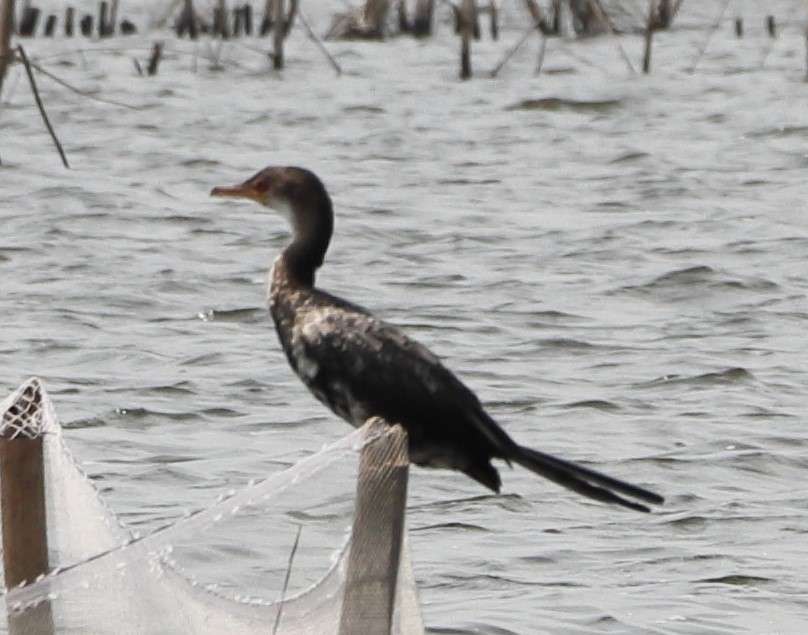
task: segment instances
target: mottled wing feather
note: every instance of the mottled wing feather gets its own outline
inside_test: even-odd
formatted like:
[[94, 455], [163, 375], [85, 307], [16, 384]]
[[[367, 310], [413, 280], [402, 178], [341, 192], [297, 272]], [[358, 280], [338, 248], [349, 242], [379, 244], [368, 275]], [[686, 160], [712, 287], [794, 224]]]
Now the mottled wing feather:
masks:
[[470, 425], [490, 443], [492, 453], [496, 455], [512, 444], [511, 440], [483, 410], [476, 396], [424, 346], [408, 337], [398, 328], [382, 321], [354, 306], [336, 307], [332, 305], [308, 311], [299, 318], [298, 331], [308, 357], [316, 363], [321, 381], [341, 381], [351, 386], [354, 398], [366, 405], [369, 415], [385, 416], [389, 412], [404, 413], [417, 421], [402, 421], [413, 436], [418, 434], [417, 425], [431, 425], [430, 436], [440, 432], [435, 426], [445, 427], [448, 436], [451, 428], [457, 426], [471, 434]]

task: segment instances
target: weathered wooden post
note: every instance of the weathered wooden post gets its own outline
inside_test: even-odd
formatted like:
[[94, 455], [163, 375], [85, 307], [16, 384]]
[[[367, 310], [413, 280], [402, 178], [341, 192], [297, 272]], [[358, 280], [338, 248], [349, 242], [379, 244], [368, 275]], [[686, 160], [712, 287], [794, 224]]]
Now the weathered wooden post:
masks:
[[415, 7], [415, 11], [412, 26], [412, 32], [415, 37], [426, 37], [432, 34], [432, 28], [434, 9], [434, 0], [417, 0]]
[[284, 24], [285, 13], [284, 6], [284, 0], [273, 0], [273, 56], [272, 60], [274, 70], [282, 70], [284, 66], [283, 45], [286, 30]]
[[655, 0], [649, 0], [649, 9], [645, 32], [645, 44], [643, 60], [643, 73], [648, 74], [650, 73], [652, 39], [655, 28], [655, 22], [656, 4]]
[[86, 14], [82, 18], [80, 22], [80, 29], [83, 36], [88, 37], [92, 37], [93, 27], [93, 19], [92, 15]]
[[736, 37], [741, 38], [743, 37], [743, 21], [742, 17], [738, 16], [735, 20], [735, 31]]
[[551, 28], [551, 32], [556, 35], [561, 35], [562, 11], [562, 0], [553, 0], [552, 6], [553, 8], [553, 18]]
[[404, 33], [411, 32], [412, 28], [408, 18], [407, 11], [406, 0], [399, 0], [397, 6], [397, 15], [399, 32]]
[[767, 31], [770, 37], [773, 38], [777, 37], [775, 19], [773, 15], [768, 15], [766, 19], [766, 23]]
[[243, 26], [245, 35], [252, 36], [253, 30], [253, 19], [252, 6], [249, 4], [245, 4], [242, 9], [243, 13]]
[[[46, 514], [42, 422], [42, 399], [39, 382], [31, 381], [8, 411], [2, 413], [2, 433], [0, 437], [0, 514], [2, 518], [2, 534], [4, 577], [6, 589], [34, 581], [49, 571]], [[50, 604], [46, 601], [20, 613], [7, 606], [10, 635], [33, 633], [45, 635], [53, 633], [53, 622]]]
[[409, 462], [407, 434], [401, 426], [390, 427], [381, 418], [373, 418], [365, 426], [367, 443], [361, 450], [354, 518], [339, 631], [339, 635], [390, 635], [392, 623], [405, 522]]
[[476, 5], [475, 0], [462, 0], [462, 2], [457, 17], [461, 40], [461, 63], [460, 78], [464, 80], [469, 79], [472, 75], [472, 71], [470, 55], [470, 42], [473, 35], [474, 23], [474, 15], [476, 12]]
[[119, 5], [119, 0], [110, 0], [110, 13], [109, 17], [107, 34], [110, 36], [114, 35], [116, 30], [117, 24], [118, 9]]
[[13, 60], [13, 55], [11, 43], [14, 23], [14, 0], [0, 0], [0, 94], [2, 94], [2, 89], [7, 70]]
[[491, 36], [492, 40], [498, 40], [499, 29], [498, 18], [498, 10], [496, 5], [495, 0], [490, 0], [489, 5], [490, 31]]
[[18, 30], [19, 37], [31, 37], [35, 34], [40, 14], [40, 9], [35, 7], [26, 7], [21, 18]]
[[158, 42], [155, 42], [152, 51], [149, 63], [147, 69], [147, 74], [151, 76], [155, 75], [157, 73], [162, 53], [162, 43]]
[[47, 17], [45, 24], [44, 33], [44, 37], [53, 37], [55, 30], [57, 18], [55, 15], [52, 14]]
[[808, 26], [806, 26], [804, 33], [805, 47], [805, 51], [806, 51], [805, 55], [806, 67], [805, 81], [808, 82]]
[[69, 7], [65, 9], [64, 28], [64, 33], [66, 37], [73, 37], [74, 33], [74, 27], [75, 11], [73, 7]]
[[239, 37], [241, 33], [242, 29], [242, 17], [243, 15], [242, 10], [239, 6], [233, 9], [233, 19], [231, 33], [232, 37]]
[[218, 0], [218, 5], [214, 10], [214, 32], [225, 39], [229, 37], [228, 21], [228, 17], [226, 4], [226, 0]]
[[187, 32], [190, 38], [194, 40], [198, 38], [199, 29], [197, 23], [195, 10], [193, 4], [193, 0], [184, 0], [183, 8], [179, 15], [175, 24], [175, 30], [178, 37], [183, 37]]
[[390, 6], [390, 0], [366, 0], [363, 11], [364, 24], [370, 25], [370, 35], [373, 37], [382, 38], [384, 35], [387, 16]]
[[551, 28], [548, 24], [546, 19], [540, 6], [536, 0], [525, 0], [526, 6], [531, 16], [534, 25], [541, 30], [542, 33], [547, 34], [551, 32]]
[[99, 38], [103, 38], [107, 36], [108, 4], [106, 0], [102, 0], [99, 5], [98, 17], [98, 21], [97, 25]]

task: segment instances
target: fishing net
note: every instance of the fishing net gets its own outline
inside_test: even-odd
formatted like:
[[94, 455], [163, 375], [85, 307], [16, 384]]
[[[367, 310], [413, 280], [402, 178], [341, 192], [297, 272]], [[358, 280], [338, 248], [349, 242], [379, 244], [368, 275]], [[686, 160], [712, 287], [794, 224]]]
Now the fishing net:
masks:
[[[42, 438], [48, 546], [50, 573], [35, 582], [6, 590], [7, 615], [0, 611], [3, 629], [12, 633], [234, 633], [330, 634], [378, 632], [378, 616], [393, 607], [392, 633], [424, 633], [404, 530], [385, 543], [385, 532], [395, 508], [381, 503], [392, 491], [402, 515], [406, 494], [406, 452], [402, 455], [401, 430], [371, 423], [288, 468], [236, 491], [226, 492], [213, 504], [142, 536], [128, 531], [105, 505], [91, 481], [84, 475], [64, 443], [61, 427], [49, 397], [38, 379], [31, 379], [0, 404], [2, 443], [11, 444], [22, 438]], [[250, 547], [271, 541], [276, 561], [253, 563], [252, 576], [261, 580], [262, 598], [231, 583], [216, 584], [223, 554], [250, 553]], [[385, 582], [397, 577], [378, 569], [377, 562], [388, 562], [391, 546], [401, 549], [396, 586], [388, 598], [384, 597]], [[351, 553], [351, 527], [363, 544]], [[353, 524], [355, 501], [361, 520]]]

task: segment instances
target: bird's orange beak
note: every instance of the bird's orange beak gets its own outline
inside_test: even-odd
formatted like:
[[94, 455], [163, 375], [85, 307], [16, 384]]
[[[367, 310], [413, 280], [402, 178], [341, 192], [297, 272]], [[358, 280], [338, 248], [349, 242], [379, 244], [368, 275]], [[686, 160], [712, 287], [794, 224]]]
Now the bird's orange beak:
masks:
[[262, 193], [256, 188], [246, 183], [234, 186], [224, 186], [214, 187], [211, 191], [210, 195], [214, 197], [226, 197], [245, 198], [257, 201], [258, 202], [262, 202]]

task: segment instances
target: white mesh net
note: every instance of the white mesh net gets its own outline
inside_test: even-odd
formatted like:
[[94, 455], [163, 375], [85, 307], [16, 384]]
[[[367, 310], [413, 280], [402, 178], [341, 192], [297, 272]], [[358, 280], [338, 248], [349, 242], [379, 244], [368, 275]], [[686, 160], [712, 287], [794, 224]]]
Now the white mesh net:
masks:
[[[340, 628], [358, 606], [344, 601], [350, 549], [349, 537], [355, 499], [360, 456], [372, 447], [388, 448], [391, 438], [389, 428], [362, 428], [287, 469], [242, 489], [224, 494], [216, 503], [142, 537], [129, 533], [106, 507], [65, 446], [53, 407], [39, 380], [31, 379], [0, 404], [3, 443], [15, 443], [10, 437], [43, 437], [44, 463], [50, 573], [35, 583], [9, 590], [5, 598], [12, 618], [1, 626], [12, 633], [43, 632], [43, 606], [47, 608], [45, 619], [56, 633], [185, 633], [272, 633], [321, 635], [373, 631]], [[394, 605], [392, 633], [424, 633], [404, 532]], [[231, 581], [217, 582], [219, 557], [239, 550], [243, 552], [261, 541], [272, 541], [278, 561], [257, 563], [243, 578], [260, 582], [261, 598]], [[386, 557], [390, 544], [362, 545], [362, 558], [371, 561]], [[392, 461], [380, 470], [387, 475], [401, 464]], [[187, 562], [193, 562], [193, 579], [183, 571]], [[374, 513], [367, 506], [360, 513]]]

